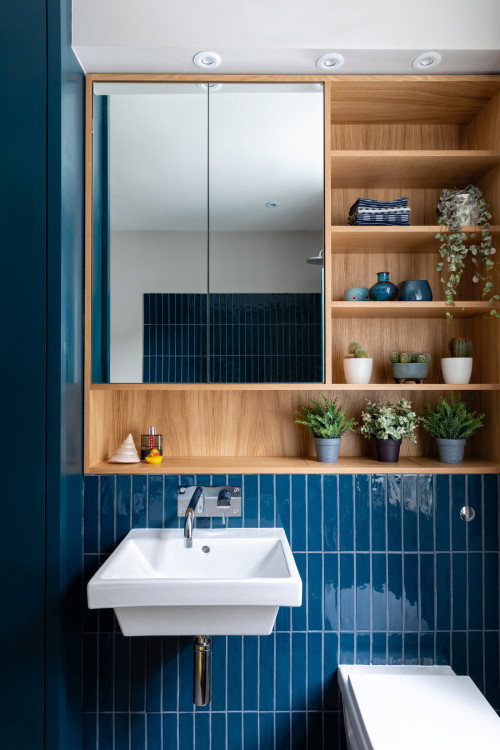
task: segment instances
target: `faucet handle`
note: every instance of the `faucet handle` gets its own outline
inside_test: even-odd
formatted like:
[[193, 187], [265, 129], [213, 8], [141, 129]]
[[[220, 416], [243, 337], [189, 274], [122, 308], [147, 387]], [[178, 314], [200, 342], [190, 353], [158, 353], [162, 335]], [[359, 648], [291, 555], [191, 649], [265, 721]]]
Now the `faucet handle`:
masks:
[[221, 489], [218, 494], [217, 504], [217, 508], [226, 508], [231, 507], [231, 492], [226, 489]]

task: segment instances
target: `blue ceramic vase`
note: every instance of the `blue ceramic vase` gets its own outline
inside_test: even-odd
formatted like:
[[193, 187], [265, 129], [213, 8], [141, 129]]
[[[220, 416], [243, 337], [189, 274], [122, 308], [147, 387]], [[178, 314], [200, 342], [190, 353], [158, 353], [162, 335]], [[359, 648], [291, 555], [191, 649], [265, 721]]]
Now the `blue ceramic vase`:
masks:
[[370, 289], [370, 299], [377, 301], [391, 301], [397, 298], [398, 292], [398, 287], [389, 281], [389, 272], [377, 272], [378, 281]]
[[408, 280], [400, 283], [399, 288], [399, 299], [402, 301], [432, 301], [432, 292], [428, 281], [424, 280]]

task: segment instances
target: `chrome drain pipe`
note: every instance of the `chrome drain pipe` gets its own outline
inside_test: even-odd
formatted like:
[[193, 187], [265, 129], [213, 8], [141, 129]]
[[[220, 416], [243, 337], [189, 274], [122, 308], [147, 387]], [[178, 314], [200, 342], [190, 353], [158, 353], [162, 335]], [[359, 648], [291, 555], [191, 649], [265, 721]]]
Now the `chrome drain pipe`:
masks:
[[193, 663], [193, 701], [196, 706], [205, 706], [209, 704], [211, 699], [211, 655], [212, 641], [208, 636], [195, 636], [194, 642]]

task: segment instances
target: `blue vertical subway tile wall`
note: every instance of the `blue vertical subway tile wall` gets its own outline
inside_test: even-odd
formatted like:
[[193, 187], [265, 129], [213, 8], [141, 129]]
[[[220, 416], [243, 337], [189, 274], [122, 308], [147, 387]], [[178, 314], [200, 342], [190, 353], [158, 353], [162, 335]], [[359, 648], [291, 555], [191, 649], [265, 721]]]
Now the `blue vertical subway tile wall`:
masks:
[[[84, 500], [84, 552], [86, 581], [132, 527], [177, 527], [176, 500], [177, 484], [241, 484], [243, 488], [243, 517], [228, 523], [249, 526], [284, 526], [303, 581], [303, 605], [299, 608], [280, 608], [273, 634], [265, 637], [213, 637], [212, 701], [209, 707], [195, 709], [192, 702], [192, 638], [127, 638], [122, 636], [111, 610], [84, 611], [83, 718], [84, 750], [195, 750], [199, 748], [279, 750], [332, 750], [345, 748], [342, 712], [336, 678], [338, 663], [383, 664], [450, 664], [458, 673], [469, 674], [496, 710], [500, 712], [498, 476], [468, 475], [354, 475], [199, 476], [86, 476]], [[460, 519], [460, 508], [467, 503], [477, 512], [473, 521], [466, 523]]]
[[321, 295], [312, 293], [280, 294], [209, 294], [192, 294], [173, 294], [144, 294], [144, 337], [143, 376], [144, 382], [176, 382], [184, 383], [219, 382], [317, 382], [322, 380], [322, 324]]

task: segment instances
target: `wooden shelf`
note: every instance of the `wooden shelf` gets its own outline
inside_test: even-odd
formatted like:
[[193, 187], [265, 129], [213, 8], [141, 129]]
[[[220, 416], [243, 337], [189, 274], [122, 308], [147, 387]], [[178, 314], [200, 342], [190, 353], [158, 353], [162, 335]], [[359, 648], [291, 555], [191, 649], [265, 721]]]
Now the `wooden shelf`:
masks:
[[465, 459], [462, 464], [443, 464], [436, 459], [424, 457], [403, 457], [395, 464], [383, 463], [368, 457], [341, 457], [336, 464], [319, 463], [314, 457], [175, 457], [165, 459], [160, 466], [152, 466], [143, 462], [139, 464], [112, 464], [105, 461], [91, 467], [87, 473], [104, 475], [111, 474], [185, 474], [189, 475], [198, 474], [343, 474], [364, 473], [387, 474], [458, 473], [474, 474], [481, 473], [493, 474], [500, 472], [500, 464], [478, 459]]
[[500, 383], [474, 383], [464, 384], [459, 387], [442, 383], [407, 384], [385, 383], [356, 384], [336, 383], [323, 383], [294, 383], [230, 384], [219, 383], [209, 384], [175, 384], [159, 383], [143, 384], [139, 383], [129, 384], [95, 384], [91, 385], [91, 391], [136, 391], [140, 392], [157, 391], [229, 391], [290, 391], [294, 392], [309, 391], [313, 392], [344, 391], [412, 391], [416, 390], [431, 391], [454, 391], [459, 390], [482, 391], [500, 391]]
[[440, 76], [405, 75], [405, 76], [362, 75], [358, 76], [335, 76], [329, 83], [331, 102], [331, 124], [376, 123], [432, 123], [447, 124], [451, 123], [464, 124], [469, 123], [486, 105], [499, 89], [500, 81], [497, 76], [454, 76], [445, 80]]
[[[340, 226], [331, 226], [332, 253], [433, 253], [437, 255], [439, 244], [435, 237], [437, 232], [443, 231], [444, 227], [436, 225], [424, 226], [382, 226], [378, 227], [362, 226]], [[490, 226], [490, 233], [494, 236], [500, 236], [500, 226]], [[481, 232], [481, 227], [468, 226], [463, 229], [468, 232]]]
[[333, 318], [357, 318], [361, 319], [368, 318], [392, 318], [396, 319], [411, 318], [445, 318], [448, 311], [455, 318], [470, 318], [480, 316], [488, 316], [492, 308], [488, 302], [478, 301], [469, 301], [459, 302], [454, 306], [450, 306], [443, 302], [402, 302], [398, 301], [384, 302], [369, 301], [365, 302], [333, 301], [331, 305]]
[[407, 150], [336, 150], [331, 152], [331, 188], [388, 188], [392, 187], [411, 188], [442, 188], [445, 184], [460, 188], [476, 182], [500, 162], [500, 150], [423, 150], [419, 151]]

